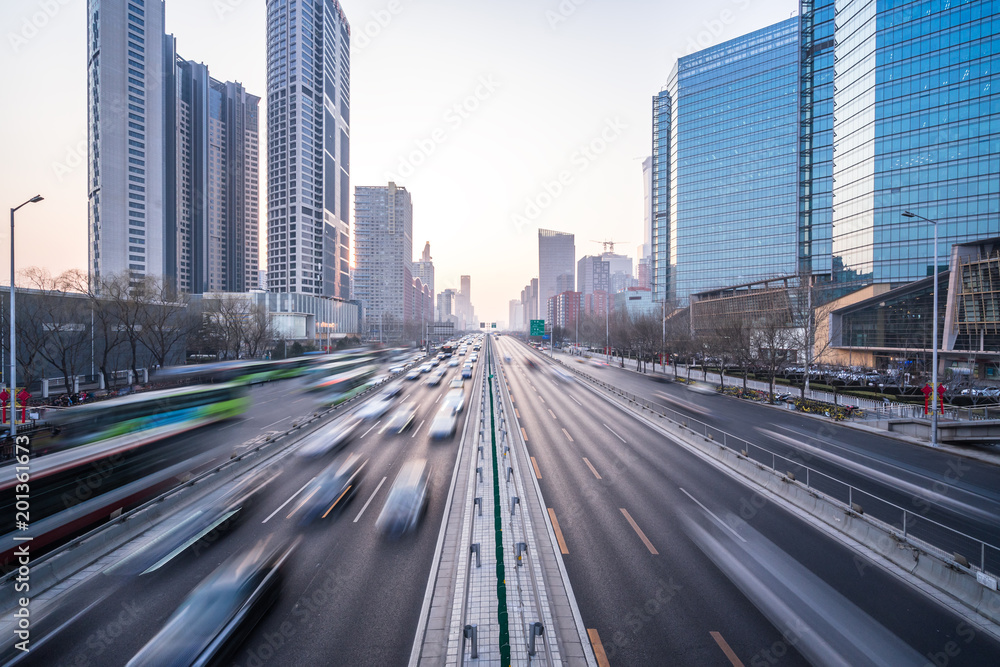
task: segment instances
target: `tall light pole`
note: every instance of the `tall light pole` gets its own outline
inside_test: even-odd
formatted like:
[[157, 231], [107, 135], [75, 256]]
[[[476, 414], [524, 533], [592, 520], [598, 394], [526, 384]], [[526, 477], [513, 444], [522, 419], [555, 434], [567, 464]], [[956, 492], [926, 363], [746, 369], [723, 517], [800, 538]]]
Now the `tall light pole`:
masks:
[[938, 447], [937, 435], [938, 425], [938, 267], [938, 225], [935, 221], [908, 211], [903, 211], [902, 216], [908, 218], [916, 218], [931, 223], [934, 229], [933, 242], [933, 318], [932, 349], [932, 390], [931, 401], [932, 407], [931, 434], [931, 446]]
[[10, 385], [11, 419], [10, 435], [12, 439], [16, 436], [16, 412], [15, 408], [16, 402], [15, 392], [16, 388], [16, 348], [15, 325], [15, 251], [14, 238], [15, 214], [17, 210], [30, 203], [36, 203], [43, 200], [42, 195], [37, 195], [18, 206], [10, 209], [10, 226], [11, 230], [10, 239], [10, 331], [9, 339], [10, 343], [10, 372], [9, 381]]

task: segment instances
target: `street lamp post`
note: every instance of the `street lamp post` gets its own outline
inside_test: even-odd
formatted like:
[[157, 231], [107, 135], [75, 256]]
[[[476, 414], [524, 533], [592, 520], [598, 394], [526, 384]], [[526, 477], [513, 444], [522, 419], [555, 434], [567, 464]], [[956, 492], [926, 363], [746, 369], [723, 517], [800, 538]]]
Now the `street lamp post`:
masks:
[[10, 331], [9, 339], [10, 343], [10, 374], [9, 378], [11, 402], [11, 420], [10, 435], [12, 439], [16, 436], [16, 414], [15, 405], [16, 375], [16, 348], [15, 325], [15, 247], [14, 242], [15, 212], [22, 207], [30, 203], [36, 203], [43, 200], [42, 195], [37, 195], [18, 206], [10, 209], [10, 226], [11, 230], [10, 241]]
[[932, 390], [931, 401], [932, 409], [931, 432], [931, 446], [938, 447], [937, 435], [938, 429], [938, 225], [935, 221], [908, 211], [903, 211], [902, 216], [908, 218], [916, 218], [931, 223], [934, 231], [933, 240], [933, 302], [932, 363]]

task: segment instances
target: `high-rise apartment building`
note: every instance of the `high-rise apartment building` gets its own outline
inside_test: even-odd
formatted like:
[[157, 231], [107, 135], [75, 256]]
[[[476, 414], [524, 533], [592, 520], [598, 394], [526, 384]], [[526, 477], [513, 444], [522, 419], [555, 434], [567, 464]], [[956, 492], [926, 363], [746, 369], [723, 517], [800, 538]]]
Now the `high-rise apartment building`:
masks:
[[179, 58], [173, 36], [164, 34], [164, 6], [162, 0], [89, 0], [88, 9], [89, 232], [89, 269], [93, 285], [126, 272], [133, 280], [154, 276], [184, 292], [247, 291], [258, 286], [258, 97], [248, 94], [240, 84], [211, 79], [207, 66]]
[[537, 301], [538, 305], [536, 312], [542, 313], [546, 312], [548, 299], [563, 291], [572, 290], [575, 284], [575, 238], [573, 234], [549, 230], [539, 229], [538, 234], [539, 271]]
[[164, 63], [164, 5], [162, 0], [87, 0], [88, 140], [88, 267], [91, 283], [96, 286], [103, 280], [126, 273], [134, 280], [149, 276], [161, 277], [165, 274], [164, 203], [165, 192]]
[[170, 37], [167, 55], [174, 63], [166, 96], [167, 124], [177, 129], [167, 135], [167, 195], [165, 205], [165, 221], [167, 253], [167, 274], [173, 278], [181, 291], [199, 293], [210, 291], [241, 292], [258, 288], [259, 246], [258, 97], [247, 93], [240, 83], [222, 82], [210, 77], [207, 66], [177, 57]]
[[349, 163], [350, 53], [350, 26], [338, 0], [267, 0], [268, 216], [268, 274], [270, 290], [350, 298], [349, 215], [350, 200]]
[[387, 186], [358, 186], [355, 190], [355, 299], [362, 303], [366, 325], [369, 331], [379, 329], [386, 317], [395, 325], [401, 325], [413, 317], [406, 305], [407, 297], [413, 285], [412, 266], [412, 205], [410, 192], [390, 181]]

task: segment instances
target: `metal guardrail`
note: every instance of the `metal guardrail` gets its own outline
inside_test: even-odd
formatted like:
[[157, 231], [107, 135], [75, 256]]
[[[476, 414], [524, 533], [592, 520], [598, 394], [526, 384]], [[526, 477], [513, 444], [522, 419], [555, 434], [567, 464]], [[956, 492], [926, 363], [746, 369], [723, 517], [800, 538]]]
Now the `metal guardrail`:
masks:
[[[873, 518], [895, 530], [898, 539], [918, 547], [930, 547], [953, 556], [953, 560], [960, 563], [964, 560], [984, 573], [1000, 573], [1000, 547], [950, 527], [806, 465], [801, 462], [662, 405], [650, 401], [595, 378], [558, 360], [553, 360], [589, 382], [615, 394], [642, 408], [666, 418], [755, 462], [762, 467], [804, 485], [808, 489], [843, 505], [845, 510]], [[929, 506], [928, 501], [922, 501], [925, 507]]]

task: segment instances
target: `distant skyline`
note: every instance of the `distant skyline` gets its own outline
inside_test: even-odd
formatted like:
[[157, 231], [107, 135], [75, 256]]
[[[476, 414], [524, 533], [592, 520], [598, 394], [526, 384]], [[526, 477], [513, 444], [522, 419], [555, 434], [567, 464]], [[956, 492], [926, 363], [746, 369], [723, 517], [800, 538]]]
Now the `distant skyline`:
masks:
[[[715, 0], [687, 5], [629, 0], [614, 3], [516, 0], [500, 5], [441, 0], [341, 0], [352, 28], [351, 189], [359, 185], [384, 185], [392, 179], [412, 193], [414, 246], [432, 242], [438, 292], [458, 287], [461, 274], [472, 275], [477, 316], [483, 321], [507, 321], [509, 302], [537, 272], [537, 229], [550, 228], [576, 234], [578, 258], [601, 251], [589, 241], [613, 239], [632, 257], [643, 240], [642, 162], [651, 151], [651, 98], [665, 82], [676, 57], [775, 23], [797, 13], [797, 3], [789, 0]], [[46, 200], [17, 212], [17, 267], [42, 266], [54, 273], [87, 266], [85, 0], [17, 1], [0, 6], [5, 33], [1, 48], [8, 93], [0, 114], [4, 160], [0, 172], [6, 207], [14, 207], [39, 192]], [[166, 0], [166, 26], [186, 58], [207, 64], [216, 78], [242, 82], [248, 93], [265, 96], [265, 6], [263, 0]], [[10, 234], [4, 224], [0, 244], [7, 248]], [[10, 272], [6, 259], [0, 261], [0, 275]]]

